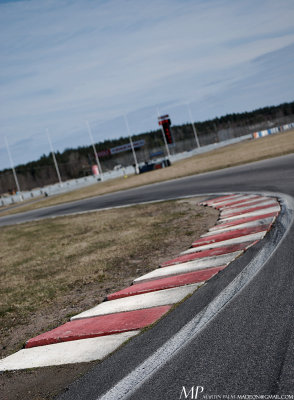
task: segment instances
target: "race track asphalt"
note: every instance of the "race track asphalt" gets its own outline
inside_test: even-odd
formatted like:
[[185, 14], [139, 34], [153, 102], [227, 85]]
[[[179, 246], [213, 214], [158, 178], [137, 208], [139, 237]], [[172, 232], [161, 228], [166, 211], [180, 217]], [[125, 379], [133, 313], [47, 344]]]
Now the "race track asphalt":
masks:
[[212, 172], [140, 187], [82, 200], [68, 203], [9, 216], [0, 217], [0, 226], [30, 221], [30, 220], [70, 214], [81, 212], [114, 207], [151, 201], [172, 199], [181, 196], [197, 195], [205, 193], [217, 193], [229, 191], [266, 191], [287, 193], [294, 196], [294, 186], [293, 182], [294, 164], [294, 154], [282, 157], [251, 163], [246, 165], [224, 169]]
[[[138, 386], [134, 381], [134, 389], [130, 388], [128, 399], [184, 399], [183, 386], [191, 399], [191, 388], [201, 387], [202, 393], [197, 398], [234, 400], [239, 394], [250, 400], [262, 395], [294, 395], [294, 309], [294, 251], [293, 242], [294, 228], [291, 224], [288, 230], [272, 254], [259, 271], [212, 319], [206, 326], [159, 369], [150, 374]], [[286, 156], [204, 174], [120, 192], [23, 214], [0, 218], [0, 226], [54, 215], [62, 215], [96, 209], [199, 194], [231, 192], [264, 192], [283, 193], [294, 197], [294, 155]], [[97, 399], [133, 371], [145, 360], [164, 344], [218, 296], [249, 263], [253, 263], [264, 246], [275, 242], [277, 233], [282, 225], [282, 216], [278, 216], [276, 230], [271, 231], [265, 238], [213, 278], [204, 286], [151, 329], [134, 338], [124, 347], [96, 366], [87, 374], [71, 385], [59, 398], [63, 400], [88, 399]], [[125, 398], [118, 395], [116, 399]]]

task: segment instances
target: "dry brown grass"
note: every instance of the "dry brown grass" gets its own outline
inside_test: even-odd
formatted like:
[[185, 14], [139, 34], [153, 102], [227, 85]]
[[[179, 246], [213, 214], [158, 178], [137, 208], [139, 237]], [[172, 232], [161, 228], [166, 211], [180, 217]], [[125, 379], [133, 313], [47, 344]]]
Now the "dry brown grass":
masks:
[[191, 242], [215, 222], [217, 215], [216, 211], [201, 207], [189, 200], [174, 202], [166, 202], [60, 218], [28, 223], [23, 225], [2, 228], [0, 233], [1, 247], [0, 270], [1, 277], [0, 286], [1, 301], [0, 310], [1, 342], [3, 347], [1, 353], [5, 355], [16, 349], [26, 340], [42, 331], [68, 320], [69, 315], [75, 314], [100, 302], [108, 293], [129, 285], [133, 279], [153, 269], [163, 260], [173, 256], [190, 246]]
[[[94, 213], [33, 222], [21, 225], [1, 228], [0, 235], [1, 246], [0, 265], [0, 327], [0, 356], [5, 356], [20, 348], [23, 342], [40, 333], [64, 323], [69, 317], [97, 304], [109, 293], [129, 285], [133, 279], [153, 269], [162, 261], [174, 256], [187, 247], [213, 224], [217, 217], [216, 211], [194, 205], [195, 201], [184, 201], [157, 203]], [[22, 206], [4, 213], [12, 213], [71, 201], [133, 187], [240, 164], [294, 152], [294, 131], [230, 146], [178, 162], [168, 168], [136, 176], [109, 181], [59, 196], [47, 198], [37, 203]], [[3, 374], [0, 385], [6, 399], [49, 399], [92, 366], [88, 364], [84, 365], [63, 366]]]
[[124, 190], [143, 185], [205, 172], [237, 165], [282, 155], [288, 154], [294, 152], [294, 130], [270, 136], [254, 140], [250, 140], [240, 143], [228, 146], [200, 155], [176, 162], [171, 167], [146, 173], [136, 176], [130, 176], [126, 179], [120, 178], [99, 183], [95, 185], [57, 196], [46, 198], [39, 202], [32, 204], [5, 211], [0, 214], [1, 216], [13, 213], [25, 211], [33, 209], [81, 199], [104, 194], [120, 190]]

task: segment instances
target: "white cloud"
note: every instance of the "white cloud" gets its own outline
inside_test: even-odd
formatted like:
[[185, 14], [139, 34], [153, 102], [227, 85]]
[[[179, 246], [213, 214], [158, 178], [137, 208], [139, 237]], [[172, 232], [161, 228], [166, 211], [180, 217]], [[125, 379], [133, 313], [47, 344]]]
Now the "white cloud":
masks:
[[[251, 0], [239, 2], [232, 0], [159, 0], [129, 0], [92, 1], [88, 0], [52, 0], [45, 2], [32, 0], [0, 4], [0, 102], [0, 134], [9, 134], [11, 144], [45, 131], [47, 127], [51, 128], [53, 140], [58, 140], [62, 149], [62, 137], [80, 129], [85, 119], [103, 122], [103, 126], [120, 114], [141, 109], [146, 109], [161, 103], [179, 104], [187, 99], [196, 103], [202, 103], [211, 96], [221, 96], [240, 82], [252, 79], [253, 88], [257, 74], [261, 72], [266, 76], [267, 66], [253, 61], [257, 58], [278, 51], [294, 42], [294, 30], [293, 26], [294, 6], [292, 0], [263, 0], [258, 2]], [[197, 114], [199, 119], [207, 118], [214, 112], [216, 116], [222, 108], [206, 111], [204, 107], [199, 107], [202, 111]], [[267, 90], [262, 105], [273, 104], [276, 97]], [[240, 98], [240, 112], [244, 106], [250, 107], [250, 96], [247, 92], [245, 102]], [[118, 136], [117, 127], [112, 131], [110, 122], [107, 135]], [[157, 127], [150, 117], [145, 130]], [[132, 112], [133, 127], [142, 126]], [[292, 77], [290, 67], [283, 79], [290, 82]], [[237, 104], [228, 102], [226, 113]], [[292, 100], [286, 92], [285, 101]], [[142, 118], [142, 111], [137, 111], [138, 117]]]

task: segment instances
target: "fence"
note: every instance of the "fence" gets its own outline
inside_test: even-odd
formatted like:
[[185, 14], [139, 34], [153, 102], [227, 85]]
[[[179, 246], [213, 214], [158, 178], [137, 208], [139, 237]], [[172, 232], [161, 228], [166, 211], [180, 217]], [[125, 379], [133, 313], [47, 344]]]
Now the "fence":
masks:
[[294, 128], [294, 123], [289, 123], [291, 124], [287, 124], [277, 127], [276, 127], [269, 129], [256, 132], [253, 133], [253, 137], [256, 138], [264, 137], [268, 135], [274, 134], [292, 129]]
[[[250, 133], [250, 127], [241, 127], [224, 129], [199, 136], [201, 148], [196, 148], [195, 140], [194, 138], [178, 141], [176, 139], [174, 145], [171, 145], [170, 150], [171, 156], [169, 161], [173, 162], [199, 154], [234, 143], [249, 139], [256, 138], [289, 130], [294, 128], [294, 123], [292, 122], [286, 124], [268, 129]], [[0, 197], [0, 206], [5, 206], [14, 204], [26, 200], [37, 198], [41, 196], [49, 196], [63, 193], [98, 183], [99, 179], [97, 176], [89, 175], [80, 178], [67, 180], [61, 184], [57, 183], [44, 186], [45, 187], [25, 191], [9, 196], [4, 196]], [[103, 179], [106, 180], [117, 178], [121, 176], [134, 174], [135, 170], [133, 165], [134, 160], [130, 151], [128, 154], [119, 154], [115, 159], [115, 164], [121, 164], [122, 168], [116, 168], [111, 170], [105, 171], [105, 166], [113, 167], [113, 160], [111, 165], [109, 161], [101, 164], [104, 168]], [[151, 154], [161, 154], [161, 159], [165, 154], [165, 149], [161, 146], [149, 148], [145, 147], [135, 151], [139, 163], [143, 163], [149, 160]], [[13, 175], [6, 178], [13, 182]]]
[[[87, 176], [82, 178], [70, 180], [62, 183], [63, 184], [58, 183], [29, 191], [24, 191], [11, 196], [8, 196], [0, 198], [0, 206], [12, 205], [27, 200], [37, 198], [41, 196], [50, 196], [67, 192], [91, 185], [99, 183], [100, 179], [94, 176]], [[240, 137], [224, 141], [203, 146], [199, 148], [195, 148], [189, 151], [183, 151], [185, 152], [171, 154], [170, 161], [173, 162], [193, 156], [197, 154], [201, 154], [212, 150], [218, 148], [241, 141], [251, 139], [252, 135], [246, 135]], [[133, 165], [128, 166], [116, 170], [110, 171], [103, 174], [103, 179], [104, 181], [117, 178], [121, 176], [134, 174], [135, 171]]]

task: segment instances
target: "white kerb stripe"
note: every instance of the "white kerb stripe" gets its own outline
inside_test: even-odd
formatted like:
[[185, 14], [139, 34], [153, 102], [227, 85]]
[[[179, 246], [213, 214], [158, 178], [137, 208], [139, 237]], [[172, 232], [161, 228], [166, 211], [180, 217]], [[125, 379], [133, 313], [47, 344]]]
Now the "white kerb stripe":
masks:
[[236, 195], [235, 197], [229, 198], [225, 200], [217, 201], [217, 199], [209, 204], [209, 206], [213, 206], [211, 207], [224, 205], [231, 203], [233, 201], [240, 201], [244, 199], [244, 200], [249, 199], [255, 195]]
[[215, 242], [208, 244], [191, 248], [179, 254], [185, 255], [184, 254], [196, 253], [194, 252], [196, 252], [214, 248], [236, 244], [251, 241], [259, 240], [263, 238], [267, 232], [268, 231], [264, 231], [256, 233], [255, 233], [234, 238], [222, 241]]
[[223, 211], [221, 211], [221, 216], [224, 217], [226, 216], [224, 215], [228, 215], [232, 213], [245, 211], [246, 210], [250, 210], [250, 209], [262, 206], [266, 206], [272, 204], [273, 206], [278, 205], [278, 202], [275, 200], [269, 200], [265, 201], [260, 203], [261, 204], [245, 205], [244, 207], [234, 208], [229, 208]]
[[244, 205], [244, 206], [248, 204], [249, 206], [252, 203], [256, 202], [260, 202], [268, 200], [270, 200], [270, 198], [266, 197], [262, 197], [258, 198], [253, 198], [247, 199], [243, 201], [242, 200], [239, 204], [235, 204], [231, 206], [224, 206], [219, 209], [222, 211], [231, 208], [239, 206]]
[[237, 225], [229, 226], [225, 228], [212, 230], [205, 234], [201, 235], [201, 237], [207, 237], [221, 233], [234, 230], [247, 228], [260, 226], [263, 225], [268, 225], [268, 226], [274, 221], [275, 217], [269, 217], [267, 218], [266, 218]]
[[278, 205], [276, 206], [260, 210], [250, 212], [239, 215], [234, 216], [225, 218], [218, 221], [220, 223], [224, 223], [242, 218], [252, 217], [256, 216], [270, 213], [275, 212], [279, 212], [280, 210], [280, 206]]
[[173, 288], [161, 290], [153, 292], [141, 294], [133, 296], [121, 298], [104, 302], [94, 307], [71, 318], [72, 320], [116, 313], [129, 311], [167, 305], [174, 304], [180, 301], [189, 294], [193, 293], [203, 282], [199, 283]]
[[134, 284], [153, 280], [177, 275], [215, 267], [227, 265], [236, 258], [243, 252], [239, 251], [237, 252], [231, 253], [219, 256], [209, 257], [192, 261], [181, 263], [166, 267], [156, 269], [134, 280]]
[[54, 344], [25, 349], [19, 351], [5, 358], [0, 360], [0, 371], [17, 370], [58, 365], [86, 362], [102, 359], [122, 345], [125, 341], [141, 332], [139, 331], [134, 331], [93, 338], [76, 340], [68, 342]]

